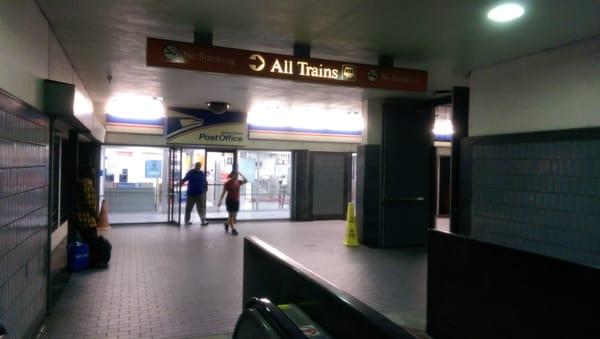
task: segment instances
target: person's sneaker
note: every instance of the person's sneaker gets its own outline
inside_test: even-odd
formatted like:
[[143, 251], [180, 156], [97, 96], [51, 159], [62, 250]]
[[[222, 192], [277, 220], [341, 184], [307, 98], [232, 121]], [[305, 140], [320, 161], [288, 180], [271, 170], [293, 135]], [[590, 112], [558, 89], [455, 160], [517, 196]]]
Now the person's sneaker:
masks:
[[192, 225], [192, 222], [188, 222], [190, 221], [186, 222], [185, 221], [185, 225]]
[[236, 236], [238, 235], [238, 233], [236, 229], [232, 229], [231, 234], [231, 235]]
[[225, 222], [224, 225], [225, 232], [228, 232], [229, 228], [229, 224], [228, 226], [227, 222]]
[[205, 222], [203, 222], [202, 221], [201, 226], [207, 226], [209, 224], [206, 220]]

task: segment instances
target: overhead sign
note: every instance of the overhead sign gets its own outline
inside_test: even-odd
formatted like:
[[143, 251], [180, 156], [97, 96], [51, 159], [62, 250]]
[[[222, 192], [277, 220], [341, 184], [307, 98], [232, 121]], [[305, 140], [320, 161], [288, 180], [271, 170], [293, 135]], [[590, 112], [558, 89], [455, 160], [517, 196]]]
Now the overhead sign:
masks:
[[152, 66], [174, 68], [198, 71], [264, 77], [324, 84], [405, 91], [425, 91], [427, 87], [427, 72], [420, 70], [381, 67], [370, 65], [311, 58], [301, 58], [293, 56], [229, 48], [199, 45], [190, 43], [148, 38], [147, 43], [147, 65]]
[[167, 112], [166, 125], [167, 139], [167, 143], [207, 145], [236, 146], [245, 146], [247, 141], [247, 132], [246, 115], [239, 112], [232, 112], [228, 111], [221, 114], [216, 114], [209, 110], [200, 109], [178, 108], [169, 108]]

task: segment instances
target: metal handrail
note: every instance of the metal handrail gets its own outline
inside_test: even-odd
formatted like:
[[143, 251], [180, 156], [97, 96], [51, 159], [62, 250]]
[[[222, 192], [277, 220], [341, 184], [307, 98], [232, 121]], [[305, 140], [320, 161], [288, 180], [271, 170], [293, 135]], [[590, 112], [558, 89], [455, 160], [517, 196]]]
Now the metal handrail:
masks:
[[[290, 339], [306, 339], [306, 337], [300, 329], [275, 305], [269, 300], [265, 298], [260, 298], [252, 297], [245, 303], [245, 310], [249, 310], [252, 309], [257, 311], [264, 319], [268, 324], [271, 327], [283, 338]], [[233, 335], [233, 338], [237, 338], [240, 333], [239, 332], [242, 318], [243, 320], [244, 312], [236, 324]]]

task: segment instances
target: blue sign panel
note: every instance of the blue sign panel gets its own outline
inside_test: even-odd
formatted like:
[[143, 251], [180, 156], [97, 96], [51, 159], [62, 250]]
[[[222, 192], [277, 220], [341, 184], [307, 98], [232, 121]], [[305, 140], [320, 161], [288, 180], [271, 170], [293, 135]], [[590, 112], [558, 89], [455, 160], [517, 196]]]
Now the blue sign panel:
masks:
[[145, 178], [160, 178], [161, 176], [161, 161], [159, 160], [146, 160], [145, 165]]

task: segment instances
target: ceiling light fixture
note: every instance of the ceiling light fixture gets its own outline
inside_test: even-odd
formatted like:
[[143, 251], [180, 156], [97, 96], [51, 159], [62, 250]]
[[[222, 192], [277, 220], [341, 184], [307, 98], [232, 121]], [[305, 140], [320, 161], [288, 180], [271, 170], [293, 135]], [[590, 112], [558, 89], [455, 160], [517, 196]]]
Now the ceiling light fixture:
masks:
[[435, 109], [435, 118], [434, 127], [432, 131], [435, 135], [442, 136], [450, 136], [454, 134], [454, 130], [453, 125], [451, 120], [452, 112], [452, 106], [436, 106]]
[[143, 120], [154, 120], [162, 118], [165, 116], [165, 109], [161, 101], [149, 96], [143, 96], [131, 94], [117, 94], [108, 101], [106, 108], [106, 113], [113, 116], [126, 119]]
[[263, 127], [288, 128], [306, 130], [325, 130], [345, 132], [348, 131], [361, 131], [364, 127], [364, 121], [360, 112], [345, 111], [312, 106], [297, 106], [282, 108], [266, 104], [257, 104], [250, 108], [248, 112], [247, 124]]
[[487, 15], [488, 19], [498, 22], [506, 22], [511, 21], [520, 17], [524, 14], [525, 10], [521, 5], [514, 3], [506, 3], [495, 7], [489, 11]]

